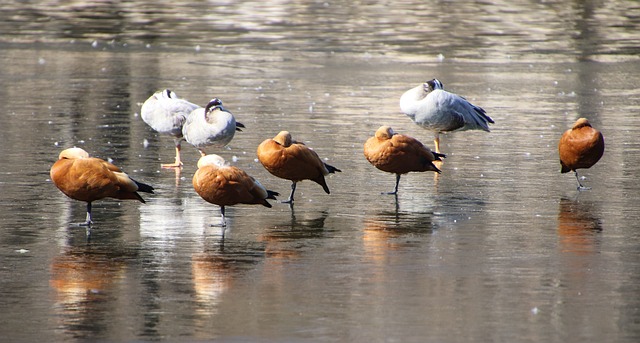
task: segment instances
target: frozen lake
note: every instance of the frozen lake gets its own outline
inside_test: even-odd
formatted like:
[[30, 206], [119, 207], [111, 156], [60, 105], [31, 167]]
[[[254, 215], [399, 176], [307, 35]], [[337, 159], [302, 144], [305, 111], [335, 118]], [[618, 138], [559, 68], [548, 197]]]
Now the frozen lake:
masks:
[[[107, 1], [92, 5], [73, 2], [3, 4], [0, 14], [0, 102], [1, 134], [0, 157], [0, 335], [8, 341], [83, 341], [440, 342], [640, 342], [640, 190], [640, 4], [632, 1], [593, 1], [401, 2], [304, 1], [261, 2]], [[343, 172], [327, 178], [330, 196], [310, 180], [298, 184], [295, 207], [275, 202], [273, 208], [243, 205], [227, 208], [228, 229], [222, 240], [219, 208], [200, 199], [190, 183], [200, 154], [185, 142], [182, 171], [160, 169], [160, 163], [174, 160], [173, 140], [154, 132], [140, 119], [140, 105], [154, 92], [165, 87], [202, 106], [217, 96], [245, 127], [220, 154], [286, 199], [291, 183], [271, 176], [256, 159], [257, 144], [285, 129]], [[402, 177], [397, 198], [379, 193], [392, 190], [396, 177], [373, 168], [363, 156], [363, 143], [384, 123], [433, 147], [433, 134], [419, 127], [399, 110], [398, 99], [405, 90], [436, 77], [451, 91], [484, 108], [495, 121], [491, 132], [461, 132], [442, 135], [442, 151], [448, 155], [440, 175], [413, 173]], [[84, 230], [70, 225], [84, 219], [86, 204], [66, 198], [49, 180], [49, 170], [62, 149], [79, 145], [93, 156], [111, 160], [136, 179], [155, 186], [156, 194], [142, 194], [147, 203], [104, 200], [93, 203], [94, 230], [88, 242]], [[596, 166], [580, 172], [592, 190], [578, 193], [573, 174], [561, 174], [557, 150], [558, 137], [580, 117], [585, 117], [605, 135], [606, 153]]]

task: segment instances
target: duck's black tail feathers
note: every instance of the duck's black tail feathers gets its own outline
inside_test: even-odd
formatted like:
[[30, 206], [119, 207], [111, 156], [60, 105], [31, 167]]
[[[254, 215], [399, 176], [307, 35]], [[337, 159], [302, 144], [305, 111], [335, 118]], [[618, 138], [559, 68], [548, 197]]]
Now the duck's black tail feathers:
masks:
[[441, 161], [441, 158], [446, 158], [446, 155], [441, 153], [434, 152], [432, 151], [433, 156], [434, 154], [435, 160]]
[[149, 193], [153, 194], [154, 187], [151, 186], [147, 184], [142, 183], [132, 179], [132, 181], [134, 181], [138, 187], [138, 191], [142, 192]]
[[277, 200], [275, 197], [281, 195], [277, 192], [271, 191], [272, 190], [267, 190], [267, 198], [263, 200], [262, 205], [269, 208], [272, 208], [272, 205], [266, 200], [268, 199]]
[[341, 172], [341, 170], [335, 167], [325, 163], [325, 166], [329, 172], [330, 173]]
[[277, 200], [276, 197], [277, 196], [281, 195], [277, 192], [269, 190], [267, 190], [267, 199]]

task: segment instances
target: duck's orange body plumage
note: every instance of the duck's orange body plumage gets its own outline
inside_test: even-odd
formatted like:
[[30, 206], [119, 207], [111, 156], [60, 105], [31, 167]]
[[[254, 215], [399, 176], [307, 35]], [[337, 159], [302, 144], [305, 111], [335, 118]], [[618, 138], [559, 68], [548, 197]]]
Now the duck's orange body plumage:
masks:
[[440, 159], [446, 155], [433, 152], [419, 141], [409, 136], [398, 134], [393, 131], [391, 127], [385, 126], [381, 126], [376, 132], [374, 137], [369, 138], [364, 145], [364, 155], [369, 162], [377, 168], [383, 171], [396, 174], [396, 183], [394, 191], [388, 194], [397, 194], [397, 189], [401, 174], [405, 174], [411, 172], [416, 172], [433, 171], [438, 173], [442, 172], [432, 162]]
[[589, 168], [597, 163], [603, 155], [605, 147], [604, 138], [601, 132], [591, 126], [588, 120], [584, 118], [579, 118], [571, 129], [564, 132], [559, 141], [558, 148], [561, 166], [561, 173], [566, 173], [570, 171], [574, 171], [579, 184], [578, 189], [580, 190], [589, 189], [581, 184], [578, 176], [577, 169], [585, 169]]
[[272, 207], [267, 199], [275, 199], [278, 193], [265, 189], [259, 182], [242, 170], [236, 167], [227, 165], [222, 157], [214, 154], [201, 157], [198, 163], [198, 169], [194, 175], [192, 182], [195, 190], [205, 201], [220, 206], [221, 210], [223, 226], [225, 226], [224, 211], [225, 206], [229, 206], [239, 204], [260, 204], [267, 207]]
[[87, 152], [79, 148], [64, 149], [60, 154], [58, 161], [54, 163], [50, 171], [51, 180], [64, 194], [73, 199], [87, 202], [87, 225], [91, 225], [91, 202], [109, 197], [124, 200], [130, 199], [145, 202], [137, 191], [153, 193], [153, 187], [133, 180], [118, 167], [102, 159], [89, 157]]
[[340, 172], [340, 170], [323, 162], [320, 158], [317, 153], [302, 143], [294, 141], [288, 131], [282, 131], [272, 139], [267, 139], [260, 144], [257, 149], [257, 156], [262, 165], [272, 174], [278, 177], [292, 181], [292, 191], [289, 198], [286, 202], [293, 203], [293, 197], [296, 187], [296, 183], [305, 180], [311, 180], [321, 185], [326, 193], [331, 194], [325, 180], [325, 176], [331, 173]]

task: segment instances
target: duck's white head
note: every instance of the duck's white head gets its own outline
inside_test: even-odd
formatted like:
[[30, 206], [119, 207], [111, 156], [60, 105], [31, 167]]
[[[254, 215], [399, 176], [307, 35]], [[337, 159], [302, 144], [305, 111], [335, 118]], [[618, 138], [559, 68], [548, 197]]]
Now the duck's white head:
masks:
[[164, 89], [164, 90], [159, 91], [154, 94], [157, 99], [178, 99], [178, 97], [176, 93], [168, 89]]
[[212, 165], [218, 167], [218, 168], [227, 166], [228, 165], [224, 158], [218, 155], [214, 154], [211, 154], [203, 156], [198, 160], [197, 167], [201, 168], [208, 165]]
[[433, 79], [424, 83], [423, 86], [425, 92], [429, 93], [437, 89], [444, 90], [443, 84], [437, 79]]
[[222, 101], [218, 98], [212, 98], [208, 103], [205, 108], [205, 113], [208, 113], [213, 111], [216, 109], [220, 109], [226, 111], [226, 110], [223, 105]]
[[217, 98], [213, 98], [215, 99], [210, 100], [208, 104], [206, 105], [204, 113], [205, 113], [205, 117], [208, 121], [213, 119], [210, 119], [212, 114], [213, 113], [217, 110], [222, 111], [229, 113], [230, 113], [223, 105], [222, 101]]

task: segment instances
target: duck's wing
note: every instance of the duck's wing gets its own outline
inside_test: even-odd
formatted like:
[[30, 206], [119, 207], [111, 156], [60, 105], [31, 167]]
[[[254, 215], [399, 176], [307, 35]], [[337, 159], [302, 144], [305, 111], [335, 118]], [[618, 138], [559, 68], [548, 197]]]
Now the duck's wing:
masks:
[[442, 100], [448, 104], [448, 108], [460, 118], [462, 119], [463, 125], [458, 130], [480, 129], [489, 132], [490, 130], [488, 126], [489, 123], [493, 124], [494, 120], [486, 114], [486, 111], [482, 108], [471, 103], [464, 98], [458, 95], [444, 91], [442, 91]]

